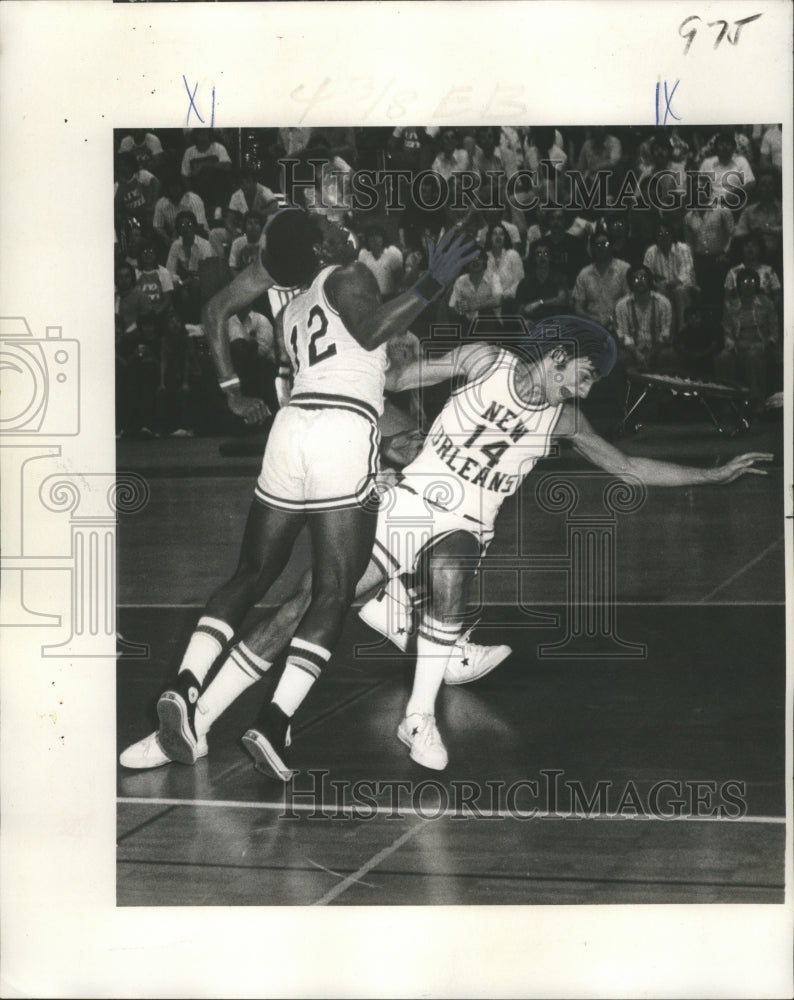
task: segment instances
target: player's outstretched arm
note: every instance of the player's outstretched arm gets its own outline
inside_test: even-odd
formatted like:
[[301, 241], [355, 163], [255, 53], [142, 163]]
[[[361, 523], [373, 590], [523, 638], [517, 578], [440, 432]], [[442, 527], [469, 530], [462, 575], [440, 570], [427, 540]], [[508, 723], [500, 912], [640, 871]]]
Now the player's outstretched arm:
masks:
[[668, 486], [723, 484], [731, 482], [745, 474], [766, 475], [766, 471], [755, 467], [755, 463], [771, 461], [773, 457], [770, 453], [752, 452], [737, 456], [721, 466], [714, 468], [701, 468], [627, 455], [598, 435], [581, 412], [576, 412], [572, 406], [566, 406], [558, 426], [558, 433], [570, 438], [576, 450], [584, 457], [598, 467], [621, 478], [637, 479], [647, 485]]
[[501, 351], [496, 345], [480, 342], [461, 345], [450, 352], [439, 357], [418, 358], [401, 367], [395, 367], [388, 369], [386, 377], [386, 389], [395, 392], [438, 384], [448, 380], [460, 378], [469, 381], [482, 376], [496, 363]]
[[227, 321], [233, 314], [250, 306], [252, 302], [276, 283], [259, 261], [254, 261], [228, 285], [222, 289], [205, 305], [202, 316], [202, 326], [210, 348], [219, 382], [226, 396], [230, 411], [244, 418], [247, 424], [261, 423], [267, 416], [267, 408], [262, 400], [241, 395], [239, 384], [232, 365], [230, 344], [227, 332]]
[[410, 289], [386, 304], [381, 304], [377, 284], [374, 277], [364, 265], [356, 263], [333, 274], [326, 286], [346, 327], [362, 347], [373, 350], [392, 337], [405, 332], [413, 320], [460, 275], [463, 270], [480, 252], [468, 236], [453, 228], [447, 231], [435, 247], [428, 241], [428, 268]]

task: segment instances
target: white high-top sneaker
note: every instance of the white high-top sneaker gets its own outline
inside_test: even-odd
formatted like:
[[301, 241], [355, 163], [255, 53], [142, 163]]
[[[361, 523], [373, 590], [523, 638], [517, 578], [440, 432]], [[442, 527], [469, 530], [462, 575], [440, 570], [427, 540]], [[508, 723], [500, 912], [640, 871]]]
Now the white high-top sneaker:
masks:
[[[404, 653], [413, 630], [411, 603], [407, 592], [399, 578], [393, 578], [383, 592], [363, 605], [359, 612], [361, 619], [372, 628], [387, 638]], [[513, 652], [509, 645], [485, 646], [468, 642], [471, 628], [457, 642], [453, 648], [444, 675], [444, 683], [448, 685], [462, 685], [479, 679], [494, 669]]]
[[408, 640], [413, 630], [411, 600], [400, 578], [396, 577], [389, 581], [384, 591], [364, 604], [359, 611], [359, 617], [369, 626], [387, 638], [403, 652], [406, 651]]
[[[173, 762], [173, 758], [167, 754], [160, 743], [157, 732], [153, 732], [148, 736], [127, 748], [120, 755], [119, 761], [122, 766], [132, 769], [152, 769]], [[196, 749], [196, 760], [208, 755], [208, 746], [206, 736], [200, 736]]]
[[416, 762], [425, 767], [437, 770], [444, 770], [448, 763], [448, 755], [435, 723], [434, 715], [426, 714], [413, 714], [405, 717], [398, 727], [397, 735], [401, 742], [409, 747], [409, 756]]
[[468, 641], [470, 630], [454, 646], [444, 674], [444, 683], [448, 685], [461, 685], [480, 679], [494, 669], [512, 653], [511, 647], [507, 645], [490, 646], [473, 644]]

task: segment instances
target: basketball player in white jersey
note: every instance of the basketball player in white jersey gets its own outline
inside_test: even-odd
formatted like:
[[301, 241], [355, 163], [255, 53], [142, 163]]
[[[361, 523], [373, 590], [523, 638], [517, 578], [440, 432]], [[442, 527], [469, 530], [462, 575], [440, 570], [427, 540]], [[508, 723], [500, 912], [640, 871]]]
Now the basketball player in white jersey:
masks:
[[[417, 662], [414, 686], [397, 733], [415, 761], [432, 769], [444, 769], [448, 757], [435, 723], [435, 700], [443, 679], [457, 684], [472, 679], [462, 664], [449, 677], [449, 654], [459, 640], [471, 579], [493, 535], [495, 519], [505, 497], [515, 492], [539, 459], [548, 454], [554, 437], [569, 437], [575, 448], [595, 465], [618, 476], [632, 476], [648, 484], [669, 486], [729, 482], [746, 473], [764, 474], [752, 464], [772, 459], [767, 453], [748, 453], [718, 468], [704, 469], [627, 456], [597, 435], [573, 404], [587, 396], [593, 383], [612, 369], [616, 351], [614, 341], [601, 326], [578, 317], [555, 317], [535, 326], [521, 356], [484, 344], [464, 345], [435, 363], [416, 363], [405, 370], [396, 389], [461, 377], [466, 381], [450, 398], [432, 428], [420, 455], [408, 466], [381, 511], [372, 560], [356, 591], [362, 595], [389, 578], [392, 600], [404, 605], [408, 599], [399, 577], [404, 573], [417, 573], [426, 593], [416, 637]], [[257, 625], [233, 650], [203, 697], [201, 726], [203, 733], [236, 696], [264, 672], [279, 653], [312, 592], [309, 577], [273, 619]], [[243, 738], [258, 770], [285, 781], [293, 773], [255, 725]], [[399, 618], [384, 614], [375, 626], [399, 643]], [[237, 677], [234, 694], [229, 681]]]
[[[307, 290], [287, 303], [276, 328], [282, 358], [295, 374], [290, 404], [279, 410], [269, 436], [234, 575], [212, 595], [190, 639], [176, 679], [158, 698], [159, 747], [170, 758], [193, 764], [200, 753], [194, 719], [202, 684], [223, 646], [231, 640], [247, 612], [264, 596], [286, 566], [300, 530], [308, 524], [313, 553], [313, 589], [287, 652], [286, 668], [273, 698], [258, 724], [279, 756], [289, 739], [289, 720], [330, 657], [358, 582], [369, 560], [376, 526], [377, 496], [374, 492], [379, 440], [377, 422], [383, 406], [387, 339], [402, 332], [461, 272], [477, 252], [472, 242], [458, 231], [451, 231], [429, 249], [428, 270], [403, 294], [382, 306], [376, 281], [369, 270], [359, 263], [324, 267]], [[294, 214], [279, 228], [287, 213], [278, 213], [267, 227], [265, 253], [244, 282], [234, 281], [210, 310], [206, 330], [222, 389], [227, 392], [231, 409], [253, 423], [262, 404], [239, 395], [239, 380], [234, 377], [224, 319], [255, 286], [258, 293], [309, 271], [303, 216]], [[343, 229], [322, 219], [309, 219], [323, 233], [318, 255], [337, 258], [347, 241]], [[301, 239], [290, 239], [297, 222]]]

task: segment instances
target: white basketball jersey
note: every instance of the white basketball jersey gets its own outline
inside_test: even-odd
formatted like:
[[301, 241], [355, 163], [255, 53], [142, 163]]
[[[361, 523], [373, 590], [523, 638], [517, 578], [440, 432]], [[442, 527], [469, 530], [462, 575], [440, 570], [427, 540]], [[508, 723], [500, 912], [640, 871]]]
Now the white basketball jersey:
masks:
[[339, 315], [327, 300], [324, 289], [326, 280], [335, 267], [331, 266], [322, 270], [309, 288], [286, 305], [283, 318], [284, 338], [295, 376], [290, 405], [337, 407], [355, 410], [376, 421], [382, 412], [387, 356], [385, 343], [372, 351], [365, 350], [346, 329]]
[[428, 502], [491, 526], [505, 497], [514, 494], [537, 461], [550, 453], [552, 433], [562, 410], [562, 405], [528, 405], [519, 398], [515, 388], [515, 378], [519, 362], [513, 355], [503, 350], [486, 374], [454, 392], [435, 421], [417, 458], [403, 470], [412, 488], [423, 493]]

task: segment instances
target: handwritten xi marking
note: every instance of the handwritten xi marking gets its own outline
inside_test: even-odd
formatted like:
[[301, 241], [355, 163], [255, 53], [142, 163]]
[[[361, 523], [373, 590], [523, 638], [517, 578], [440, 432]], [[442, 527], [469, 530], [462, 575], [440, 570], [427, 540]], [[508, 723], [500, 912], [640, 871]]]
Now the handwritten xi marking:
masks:
[[[186, 92], [188, 93], [189, 104], [186, 119], [186, 126], [190, 126], [190, 121], [191, 113], [195, 113], [196, 117], [201, 124], [205, 124], [205, 120], [201, 115], [195, 103], [195, 98], [199, 85], [197, 81], [191, 92], [186, 76], [182, 76]], [[211, 107], [210, 128], [214, 127], [215, 105], [215, 88], [213, 85], [211, 93]]]

